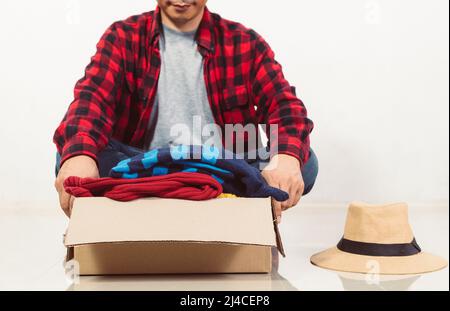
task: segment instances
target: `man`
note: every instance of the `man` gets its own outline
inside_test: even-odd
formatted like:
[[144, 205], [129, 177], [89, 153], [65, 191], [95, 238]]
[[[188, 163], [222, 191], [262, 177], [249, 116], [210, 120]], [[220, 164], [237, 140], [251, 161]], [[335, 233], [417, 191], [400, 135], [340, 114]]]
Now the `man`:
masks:
[[[72, 199], [64, 190], [63, 181], [70, 176], [99, 178], [99, 156], [105, 148], [131, 148], [148, 149], [179, 143], [171, 134], [171, 127], [176, 123], [192, 124], [193, 118], [200, 118], [204, 124], [213, 123], [223, 130], [227, 124], [268, 124], [277, 126], [277, 138], [270, 141], [271, 162], [261, 173], [269, 185], [282, 189], [290, 195], [287, 202], [273, 202], [277, 212], [277, 221], [281, 220], [281, 212], [296, 205], [302, 196], [311, 190], [317, 174], [317, 160], [309, 145], [309, 135], [314, 127], [303, 104], [295, 95], [293, 89], [285, 79], [270, 47], [258, 34], [240, 24], [223, 19], [206, 8], [206, 0], [157, 0], [157, 10], [114, 23], [104, 34], [97, 46], [97, 53], [93, 56], [84, 76], [75, 86], [75, 98], [54, 136], [60, 158], [55, 186], [58, 192], [62, 209], [69, 217]], [[248, 140], [247, 134], [232, 138], [233, 142]]]

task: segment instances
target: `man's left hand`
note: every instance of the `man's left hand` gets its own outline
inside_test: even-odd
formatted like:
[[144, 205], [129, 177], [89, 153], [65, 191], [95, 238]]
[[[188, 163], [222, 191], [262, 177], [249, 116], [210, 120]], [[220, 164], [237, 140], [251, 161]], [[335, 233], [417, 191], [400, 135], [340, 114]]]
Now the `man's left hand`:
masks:
[[280, 154], [274, 156], [267, 167], [263, 170], [262, 175], [270, 186], [281, 189], [289, 194], [289, 199], [284, 202], [278, 202], [272, 199], [272, 204], [275, 209], [277, 221], [280, 224], [282, 211], [284, 211], [298, 204], [304, 192], [304, 182], [301, 173], [300, 161], [294, 157], [287, 155]]

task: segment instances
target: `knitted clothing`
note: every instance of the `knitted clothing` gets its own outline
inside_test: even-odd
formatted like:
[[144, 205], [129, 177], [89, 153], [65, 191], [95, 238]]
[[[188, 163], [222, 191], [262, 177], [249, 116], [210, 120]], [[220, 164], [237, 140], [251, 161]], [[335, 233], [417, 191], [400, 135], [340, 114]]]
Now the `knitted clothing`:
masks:
[[[262, 176], [259, 170], [251, 166], [244, 159], [236, 159], [236, 156], [231, 153], [220, 154], [220, 152], [217, 148], [196, 146], [187, 146], [181, 145], [167, 148], [155, 149], [122, 161], [117, 166], [113, 167], [110, 173], [110, 177], [125, 179], [137, 179], [152, 176], [163, 176], [177, 172], [194, 173], [200, 173], [208, 175], [212, 177], [222, 184], [224, 192], [236, 195], [240, 197], [272, 197], [276, 200], [282, 202], [287, 200], [289, 196], [286, 192], [268, 185]], [[195, 179], [194, 174], [190, 178]]]
[[95, 179], [89, 178], [69, 177], [64, 182], [64, 187], [66, 192], [76, 197], [106, 197], [114, 200], [127, 202], [141, 198], [150, 197], [170, 198], [192, 200], [206, 200], [218, 197], [223, 191], [221, 184], [208, 175], [196, 173], [174, 173], [174, 174], [136, 179], [126, 179], [104, 178]]

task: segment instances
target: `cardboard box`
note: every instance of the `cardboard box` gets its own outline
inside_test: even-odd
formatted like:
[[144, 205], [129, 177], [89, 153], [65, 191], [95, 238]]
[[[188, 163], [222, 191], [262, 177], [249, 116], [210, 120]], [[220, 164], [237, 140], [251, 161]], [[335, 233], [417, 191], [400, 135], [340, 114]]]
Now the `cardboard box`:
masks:
[[284, 252], [269, 199], [218, 199], [199, 202], [193, 201], [151, 198], [125, 203], [103, 198], [77, 198], [74, 203], [72, 214], [64, 241], [67, 248], [67, 260], [75, 260], [79, 265], [80, 275], [119, 275], [152, 274], [219, 273], [270, 273], [272, 265], [271, 247], [276, 246], [284, 257]]

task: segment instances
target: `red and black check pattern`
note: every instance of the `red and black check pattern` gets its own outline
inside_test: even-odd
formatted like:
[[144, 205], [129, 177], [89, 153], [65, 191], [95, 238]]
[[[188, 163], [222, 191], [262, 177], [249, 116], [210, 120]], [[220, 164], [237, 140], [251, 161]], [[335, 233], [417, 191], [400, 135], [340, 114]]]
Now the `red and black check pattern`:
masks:
[[[84, 77], [77, 82], [74, 93], [74, 99], [54, 136], [54, 141], [62, 158], [62, 163], [69, 158], [78, 155], [86, 155], [96, 159], [96, 155], [104, 148], [111, 137], [131, 146], [143, 148], [145, 143], [145, 136], [156, 93], [161, 64], [159, 48], [159, 38], [161, 25], [160, 9], [155, 10], [114, 23], [104, 34], [97, 45], [97, 51], [86, 69]], [[279, 153], [294, 156], [304, 163], [309, 159], [309, 135], [313, 128], [313, 122], [308, 118], [305, 107], [284, 77], [281, 65], [275, 60], [273, 52], [267, 43], [255, 32], [237, 23], [226, 20], [206, 10], [196, 37], [200, 52], [204, 58], [205, 78], [209, 101], [217, 124], [224, 129], [225, 124], [278, 124], [278, 141], [271, 141], [271, 148], [277, 147]], [[248, 140], [247, 135], [232, 138], [234, 143], [239, 139]]]

